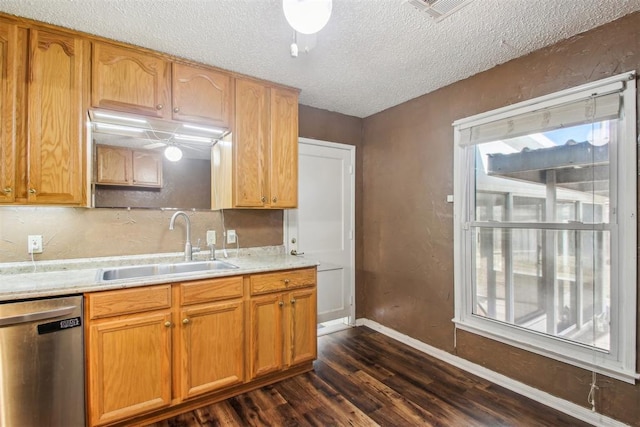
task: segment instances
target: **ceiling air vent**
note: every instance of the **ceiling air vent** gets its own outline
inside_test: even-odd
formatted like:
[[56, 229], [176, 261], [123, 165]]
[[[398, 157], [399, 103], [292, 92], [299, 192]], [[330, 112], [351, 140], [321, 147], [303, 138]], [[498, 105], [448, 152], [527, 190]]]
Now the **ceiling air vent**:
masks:
[[426, 13], [437, 22], [438, 22], [457, 11], [473, 0], [406, 0], [406, 2], [417, 9]]

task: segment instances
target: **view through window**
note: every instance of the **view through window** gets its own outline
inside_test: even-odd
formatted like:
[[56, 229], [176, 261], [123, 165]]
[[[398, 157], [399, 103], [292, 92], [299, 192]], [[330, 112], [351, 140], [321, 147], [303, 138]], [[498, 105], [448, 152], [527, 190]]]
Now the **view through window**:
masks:
[[629, 382], [640, 376], [636, 373], [637, 215], [636, 85], [634, 72], [612, 77], [460, 120], [454, 122], [454, 209], [455, 321], [456, 327]]

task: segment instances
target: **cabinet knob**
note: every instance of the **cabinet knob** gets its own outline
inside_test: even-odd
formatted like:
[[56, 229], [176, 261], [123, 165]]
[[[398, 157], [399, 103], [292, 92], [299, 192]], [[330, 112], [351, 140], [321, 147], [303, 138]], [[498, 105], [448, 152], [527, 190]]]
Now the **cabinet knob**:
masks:
[[30, 194], [36, 194], [36, 189], [32, 188], [30, 188], [29, 191]]
[[186, 324], [190, 323], [190, 320], [187, 318], [186, 318], [182, 320], [182, 323], [186, 325]]
[[173, 110], [174, 113], [178, 113], [180, 111], [179, 107], [175, 107]]
[[291, 282], [290, 281], [289, 279], [284, 279], [284, 284], [287, 285]]
[[277, 202], [277, 197], [273, 197], [272, 202], [275, 203]]
[[157, 104], [156, 107], [157, 110], [162, 110], [163, 108], [163, 104]]
[[294, 298], [290, 300], [291, 304], [295, 304], [296, 303], [296, 299]]
[[261, 197], [261, 202], [265, 203], [266, 201], [266, 197], [264, 196]]
[[3, 191], [7, 194], [13, 193], [12, 192], [12, 188], [10, 187], [5, 187]]
[[171, 327], [172, 325], [170, 321], [166, 321], [164, 324], [165, 327]]
[[279, 301], [278, 305], [281, 307], [283, 307], [284, 303], [283, 301]]

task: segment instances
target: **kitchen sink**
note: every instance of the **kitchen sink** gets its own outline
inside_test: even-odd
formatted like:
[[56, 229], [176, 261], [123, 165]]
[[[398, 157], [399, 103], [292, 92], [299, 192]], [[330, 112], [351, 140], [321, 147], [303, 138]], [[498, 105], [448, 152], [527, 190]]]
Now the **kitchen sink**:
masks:
[[101, 269], [99, 275], [100, 280], [105, 281], [124, 279], [141, 278], [162, 275], [179, 274], [209, 271], [236, 269], [239, 267], [223, 261], [215, 260], [213, 261], [189, 262], [169, 264], [158, 264], [135, 266], [118, 267], [106, 269]]

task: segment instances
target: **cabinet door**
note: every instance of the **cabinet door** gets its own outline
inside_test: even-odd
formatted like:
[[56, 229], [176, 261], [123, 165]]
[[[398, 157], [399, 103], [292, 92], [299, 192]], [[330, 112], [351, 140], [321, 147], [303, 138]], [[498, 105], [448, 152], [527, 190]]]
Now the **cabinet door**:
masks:
[[186, 399], [243, 382], [244, 378], [244, 348], [243, 303], [240, 299], [228, 302], [223, 302], [201, 306], [196, 306], [182, 310], [179, 327], [181, 328], [180, 357], [181, 374], [180, 378], [182, 398]]
[[132, 181], [132, 151], [125, 148], [97, 145], [96, 148], [96, 182], [102, 184], [125, 185], [130, 185]]
[[258, 297], [250, 299], [250, 313], [249, 359], [250, 380], [282, 369], [283, 363], [283, 351], [282, 347], [283, 341], [283, 303], [281, 294], [277, 293]]
[[300, 363], [314, 360], [317, 355], [317, 322], [316, 287], [309, 289], [305, 289], [293, 292], [289, 294], [285, 304], [289, 305], [288, 316], [288, 329], [285, 341], [287, 359], [285, 365], [290, 366]]
[[169, 101], [170, 79], [170, 70], [169, 63], [162, 58], [149, 54], [140, 53], [130, 49], [102, 43], [97, 42], [93, 44], [91, 101], [92, 106], [98, 108], [104, 108], [167, 119], [171, 117]]
[[0, 203], [10, 203], [14, 201], [16, 196], [16, 149], [15, 120], [17, 104], [17, 86], [18, 56], [17, 26], [0, 22], [0, 152]]
[[272, 208], [293, 208], [297, 207], [298, 183], [298, 101], [296, 92], [275, 88], [271, 92], [271, 128], [270, 151], [270, 198], [269, 203]]
[[236, 109], [234, 138], [233, 193], [233, 202], [235, 207], [263, 207], [267, 201], [266, 172], [268, 156], [269, 119], [268, 89], [259, 83], [237, 79], [236, 84]]
[[133, 315], [123, 320], [111, 320], [107, 319], [90, 324], [88, 341], [89, 345], [89, 404], [91, 425], [99, 425], [121, 420], [156, 409], [169, 406], [171, 399], [171, 316], [169, 312]]
[[81, 204], [83, 196], [83, 182], [84, 129], [83, 86], [84, 81], [83, 68], [84, 54], [83, 41], [79, 38], [63, 34], [33, 29], [30, 34], [29, 95], [29, 174], [28, 203]]
[[231, 75], [198, 67], [174, 63], [172, 75], [172, 113], [173, 119], [206, 124], [224, 128], [229, 127], [231, 111]]
[[163, 187], [163, 169], [162, 154], [146, 151], [133, 151], [132, 158], [133, 168], [132, 185], [151, 187]]

